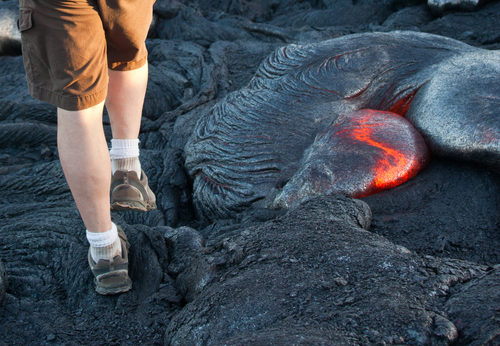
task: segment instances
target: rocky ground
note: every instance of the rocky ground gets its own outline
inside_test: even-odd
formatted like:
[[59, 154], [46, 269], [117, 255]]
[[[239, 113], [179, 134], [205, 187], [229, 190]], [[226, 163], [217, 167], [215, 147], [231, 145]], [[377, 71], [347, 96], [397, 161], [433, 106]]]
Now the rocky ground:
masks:
[[[87, 249], [84, 228], [63, 176], [56, 148], [56, 120], [54, 107], [34, 100], [28, 94], [17, 35], [11, 30], [17, 1], [0, 1], [0, 86], [0, 189], [4, 196], [0, 203], [0, 345], [392, 345], [500, 345], [500, 272], [499, 175], [476, 165], [433, 158], [428, 168], [402, 186], [359, 200], [338, 196], [313, 198], [290, 210], [249, 209], [232, 219], [212, 222], [196, 219], [191, 202], [191, 180], [184, 170], [184, 146], [197, 120], [225, 95], [246, 85], [262, 60], [277, 48], [289, 43], [309, 43], [360, 32], [403, 30], [421, 31], [450, 37], [488, 50], [500, 50], [500, 2], [449, 1], [387, 0], [331, 1], [326, 0], [180, 1], [157, 0], [149, 45], [150, 77], [140, 137], [142, 164], [158, 197], [159, 210], [143, 214], [123, 213], [113, 215], [131, 240], [131, 275], [135, 287], [126, 294], [110, 297], [96, 295], [86, 261]], [[104, 128], [110, 140], [109, 118], [104, 115]]]

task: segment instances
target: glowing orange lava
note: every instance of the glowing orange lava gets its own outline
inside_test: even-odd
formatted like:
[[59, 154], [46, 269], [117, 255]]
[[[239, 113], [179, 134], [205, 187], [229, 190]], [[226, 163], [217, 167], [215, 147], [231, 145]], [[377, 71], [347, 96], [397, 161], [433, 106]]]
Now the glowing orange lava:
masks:
[[405, 116], [413, 99], [415, 95], [414, 94], [410, 94], [403, 97], [396, 101], [389, 111], [398, 114], [402, 116]]
[[374, 162], [367, 163], [371, 166], [371, 171], [373, 178], [371, 185], [361, 194], [353, 197], [358, 198], [364, 197], [383, 190], [397, 186], [414, 177], [418, 172], [425, 165], [427, 150], [425, 146], [421, 147], [409, 144], [400, 149], [394, 146], [400, 143], [392, 131], [395, 130], [382, 119], [385, 117], [400, 117], [392, 113], [368, 110], [363, 110], [363, 116], [354, 119], [348, 127], [337, 133], [339, 137], [352, 139], [361, 144], [361, 151], [363, 146], [373, 147], [381, 150], [373, 156]]

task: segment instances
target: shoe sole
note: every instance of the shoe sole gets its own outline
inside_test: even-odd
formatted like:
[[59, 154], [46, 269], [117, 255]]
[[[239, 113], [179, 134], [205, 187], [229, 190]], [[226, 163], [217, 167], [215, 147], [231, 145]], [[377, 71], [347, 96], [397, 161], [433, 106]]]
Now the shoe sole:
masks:
[[117, 226], [118, 234], [122, 248], [122, 256], [117, 256], [109, 263], [109, 267], [102, 265], [99, 267], [91, 257], [91, 251], [89, 248], [88, 257], [88, 261], [91, 269], [94, 275], [95, 291], [102, 295], [113, 295], [129, 291], [132, 287], [132, 281], [128, 274], [128, 252], [130, 245], [128, 242], [127, 237], [120, 226]]
[[[105, 274], [104, 275], [105, 277], [94, 278], [94, 282], [96, 286], [95, 288], [96, 292], [102, 295], [112, 295], [122, 293], [129, 291], [132, 287], [132, 282], [128, 275], [128, 271], [122, 270], [121, 271], [117, 271]], [[116, 287], [107, 287], [98, 281], [101, 279], [109, 279], [113, 278], [119, 282], [119, 281], [123, 280], [123, 283]]]
[[117, 211], [115, 212], [126, 211], [135, 211], [144, 212], [154, 210], [158, 209], [157, 208], [156, 203], [148, 203], [146, 204], [136, 200], [134, 201], [116, 201], [111, 204], [111, 211]]

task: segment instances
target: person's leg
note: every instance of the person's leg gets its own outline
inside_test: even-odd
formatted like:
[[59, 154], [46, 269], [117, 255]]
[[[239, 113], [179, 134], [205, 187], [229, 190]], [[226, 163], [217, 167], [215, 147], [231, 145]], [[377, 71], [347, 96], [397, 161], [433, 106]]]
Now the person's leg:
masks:
[[109, 154], [102, 124], [103, 103], [87, 109], [78, 111], [69, 111], [58, 108], [58, 149], [62, 167], [80, 213], [87, 229], [91, 232], [104, 232], [111, 229], [111, 220], [109, 206], [110, 166]]
[[108, 86], [108, 92], [105, 104], [110, 117], [113, 139], [137, 139], [139, 134], [143, 105], [146, 92], [148, 77], [148, 65], [146, 65], [134, 70], [124, 71], [108, 70], [109, 81]]
[[140, 128], [143, 105], [146, 91], [148, 76], [148, 65], [146, 64], [138, 69], [125, 71], [108, 70], [109, 80], [108, 89], [108, 93], [105, 104], [110, 118], [113, 138], [111, 151], [112, 169], [113, 175], [117, 170], [128, 171], [135, 171], [140, 178], [141, 174], [141, 167], [139, 159], [139, 144], [138, 137]]
[[143, 105], [146, 91], [148, 76], [148, 67], [147, 63], [136, 69], [121, 71], [109, 69], [109, 77], [108, 92], [105, 104], [110, 118], [113, 136], [110, 154], [111, 159], [112, 183], [112, 210], [117, 211], [131, 210], [144, 211], [156, 209], [156, 199], [148, 184], [147, 177], [143, 174], [139, 158], [139, 142], [138, 138], [140, 127]]
[[109, 205], [110, 163], [108, 148], [104, 134], [102, 123], [103, 102], [88, 109], [77, 111], [70, 111], [58, 108], [58, 147], [61, 164], [67, 181], [83, 221], [87, 229], [87, 237], [91, 245], [91, 255], [96, 263], [101, 259], [111, 260], [116, 256], [121, 254], [121, 245], [117, 232], [116, 226], [112, 224]]
[[106, 34], [109, 84], [108, 82], [108, 92], [105, 105], [110, 117], [113, 136], [111, 152], [113, 174], [116, 170], [127, 171], [135, 171], [141, 178], [141, 171], [138, 156], [138, 138], [140, 127], [142, 111], [146, 91], [148, 76], [146, 38], [152, 21], [153, 7], [154, 0], [147, 0], [136, 2], [117, 0], [97, 0], [99, 11]]
[[122, 229], [111, 221], [109, 198], [111, 175], [110, 157], [102, 125], [102, 114], [108, 87], [108, 64], [106, 32], [103, 28], [103, 22], [99, 12], [98, 0], [68, 0], [56, 1], [20, 0], [20, 28], [22, 32], [23, 50], [23, 59], [27, 75], [28, 89], [31, 95], [37, 99], [51, 103], [58, 108], [58, 147], [62, 167], [81, 216], [87, 229], [87, 238], [90, 244], [89, 255], [89, 264], [95, 277], [96, 289], [100, 294], [113, 294], [128, 291], [132, 285], [128, 272], [128, 242]]

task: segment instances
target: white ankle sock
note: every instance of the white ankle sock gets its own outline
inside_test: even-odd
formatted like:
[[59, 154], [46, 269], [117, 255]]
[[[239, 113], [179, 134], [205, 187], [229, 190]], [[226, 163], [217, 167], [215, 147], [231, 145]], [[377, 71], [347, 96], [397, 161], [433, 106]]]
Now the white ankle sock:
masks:
[[111, 162], [112, 174], [114, 174], [117, 170], [124, 171], [135, 171], [140, 179], [141, 177], [141, 165], [138, 157], [132, 157], [134, 158], [113, 159]]
[[101, 233], [97, 233], [86, 231], [88, 240], [90, 244], [90, 248], [91, 256], [96, 263], [101, 259], [105, 259], [110, 260], [116, 256], [121, 254], [121, 242], [118, 234], [116, 225], [112, 222], [112, 227], [109, 231]]
[[118, 170], [131, 171], [135, 171], [140, 179], [141, 173], [141, 165], [139, 159], [139, 139], [112, 139], [111, 142], [110, 159], [111, 157], [112, 175]]
[[139, 157], [139, 139], [112, 139], [111, 144], [110, 155], [111, 159], [120, 159], [134, 157]]

